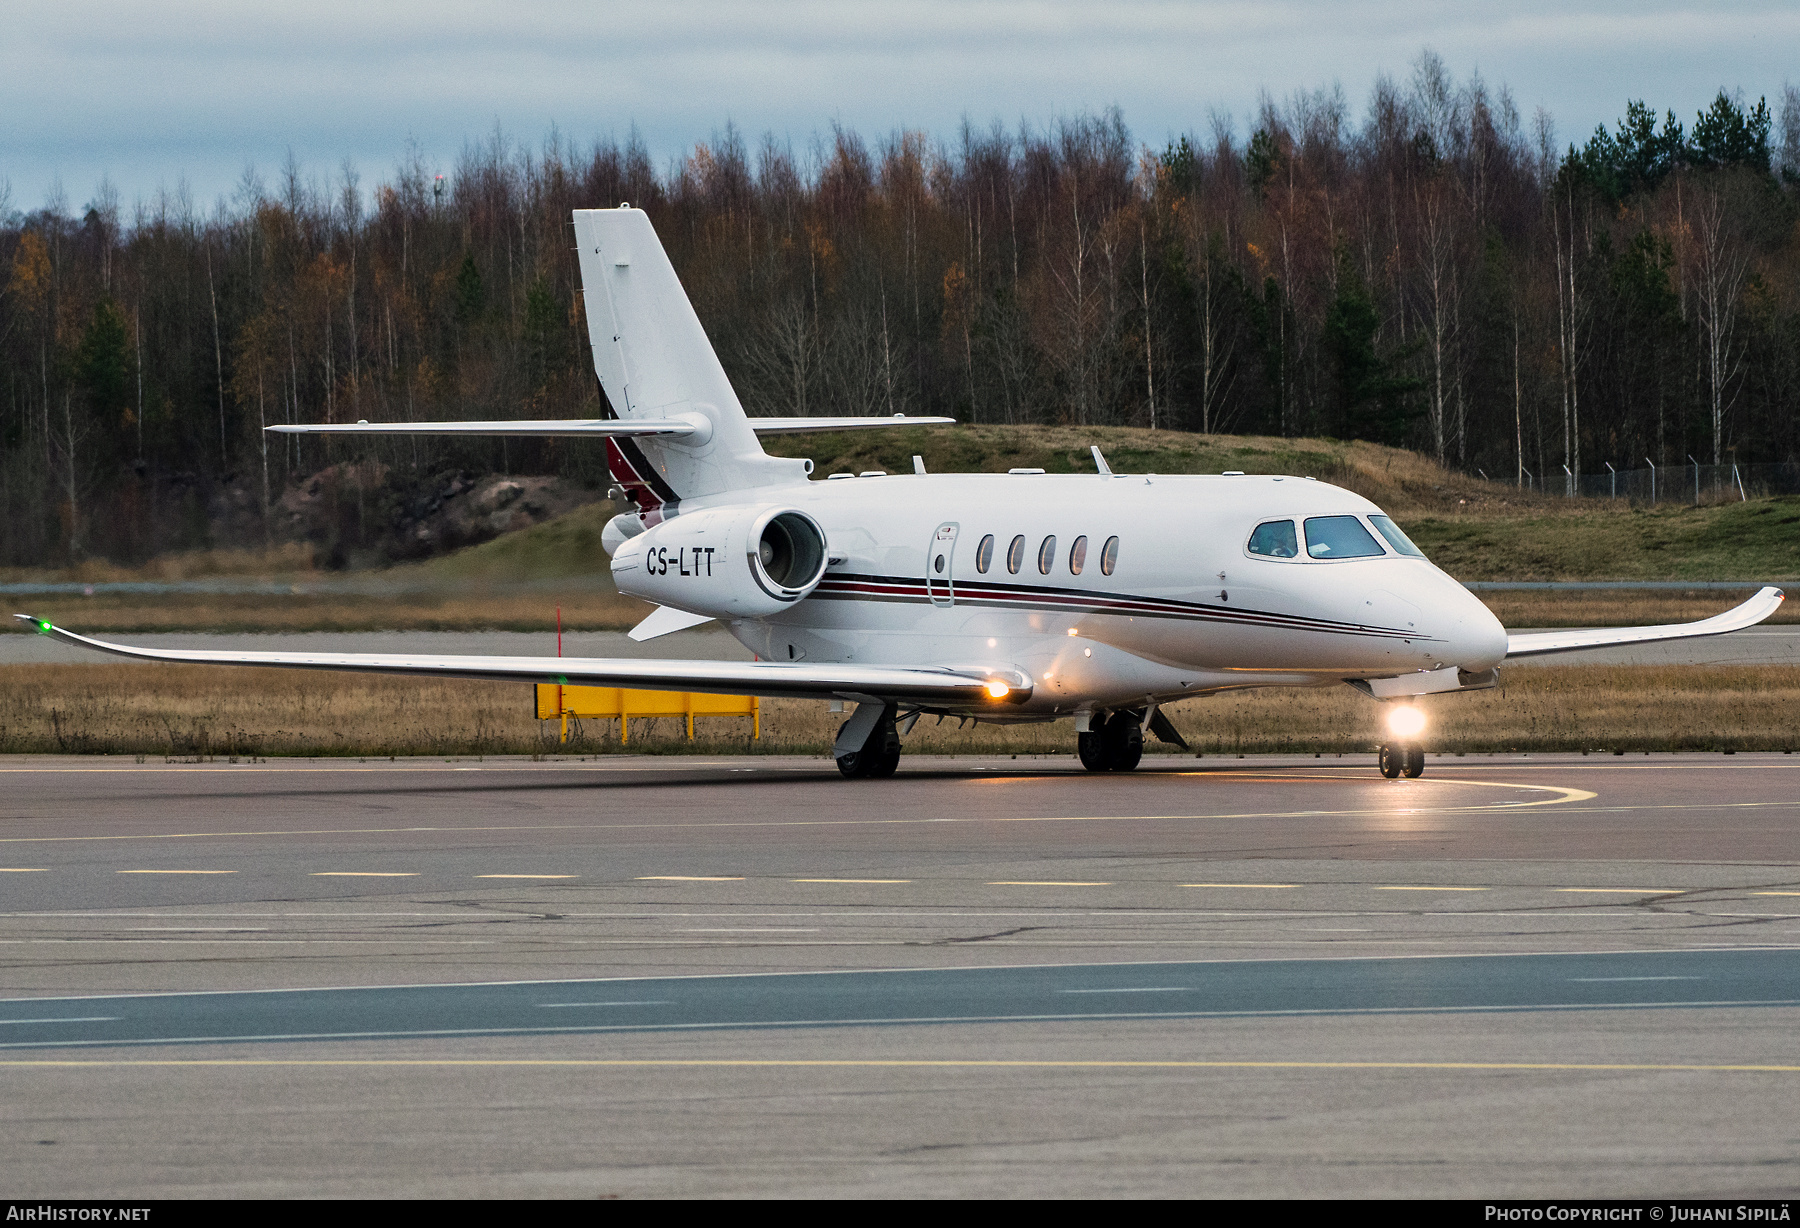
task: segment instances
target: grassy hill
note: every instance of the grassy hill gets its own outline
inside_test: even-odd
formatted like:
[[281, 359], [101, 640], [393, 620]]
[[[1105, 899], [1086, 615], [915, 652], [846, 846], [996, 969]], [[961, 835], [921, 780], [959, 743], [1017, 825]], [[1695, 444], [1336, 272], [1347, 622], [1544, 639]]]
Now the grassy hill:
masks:
[[[996, 472], [1034, 466], [1053, 472], [1093, 472], [1090, 445], [1099, 445], [1115, 472], [1178, 474], [1235, 470], [1313, 477], [1357, 491], [1389, 510], [1439, 565], [1462, 580], [1792, 581], [1800, 577], [1800, 496], [1703, 505], [1667, 504], [1648, 510], [1620, 502], [1543, 495], [1447, 470], [1418, 453], [1356, 441], [1192, 434], [1141, 429], [979, 425], [783, 436], [765, 441], [771, 452], [814, 459], [816, 475], [877, 469], [909, 473], [916, 453], [933, 473]], [[647, 608], [612, 591], [600, 535], [616, 507], [603, 501], [439, 559], [351, 575], [305, 571], [305, 554], [214, 554], [159, 560], [136, 572], [90, 567], [57, 578], [86, 580], [280, 574], [300, 591], [280, 596], [62, 596], [30, 599], [33, 611], [99, 630], [222, 629], [504, 628], [538, 630], [553, 624], [559, 603], [569, 627], [631, 626]], [[1649, 599], [1573, 595], [1497, 596], [1490, 602], [1508, 625], [1577, 625], [1686, 619], [1718, 611], [1724, 597], [1698, 593]], [[344, 596], [306, 587], [349, 578], [393, 591]]]
[[932, 472], [1000, 472], [1013, 467], [1040, 467], [1052, 472], [1093, 472], [1090, 445], [1098, 444], [1114, 471], [1172, 474], [1240, 471], [1314, 477], [1354, 490], [1390, 511], [1439, 565], [1463, 580], [1763, 580], [1800, 578], [1800, 496], [1701, 506], [1670, 504], [1635, 510], [1627, 502], [1547, 496], [1448, 470], [1418, 453], [1357, 441], [1202, 435], [1126, 428], [967, 426], [778, 437], [769, 450], [814, 458], [819, 473], [876, 469], [909, 473], [913, 454], [921, 455]]

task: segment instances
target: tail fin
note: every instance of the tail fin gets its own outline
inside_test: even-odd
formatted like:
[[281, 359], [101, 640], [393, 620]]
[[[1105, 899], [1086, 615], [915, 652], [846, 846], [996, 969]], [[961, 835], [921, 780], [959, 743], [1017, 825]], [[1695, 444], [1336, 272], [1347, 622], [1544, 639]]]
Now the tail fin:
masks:
[[692, 435], [607, 439], [612, 474], [643, 514], [671, 515], [678, 500], [754, 487], [804, 481], [806, 462], [766, 455], [645, 212], [623, 206], [608, 210], [576, 210], [574, 216], [590, 343], [608, 417], [688, 420], [698, 428]]

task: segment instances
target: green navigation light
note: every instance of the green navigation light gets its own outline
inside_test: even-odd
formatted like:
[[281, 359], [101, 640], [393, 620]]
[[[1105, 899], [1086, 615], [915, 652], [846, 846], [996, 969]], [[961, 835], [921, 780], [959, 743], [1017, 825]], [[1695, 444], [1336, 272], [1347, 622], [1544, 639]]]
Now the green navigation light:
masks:
[[49, 634], [53, 628], [51, 621], [39, 619], [37, 624], [40, 634]]

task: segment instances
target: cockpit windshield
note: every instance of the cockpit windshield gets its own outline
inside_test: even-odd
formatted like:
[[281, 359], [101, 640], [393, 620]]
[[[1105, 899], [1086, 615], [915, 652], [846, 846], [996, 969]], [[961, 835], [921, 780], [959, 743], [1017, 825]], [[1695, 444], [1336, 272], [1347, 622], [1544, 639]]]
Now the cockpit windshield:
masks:
[[1249, 553], [1277, 558], [1296, 558], [1299, 552], [1295, 526], [1292, 520], [1271, 521], [1260, 525], [1251, 534], [1247, 549]]
[[1424, 554], [1400, 529], [1390, 517], [1380, 514], [1370, 515], [1370, 521], [1396, 552], [1403, 555], [1424, 558]]
[[1381, 556], [1386, 552], [1357, 517], [1349, 515], [1306, 518], [1305, 529], [1308, 556], [1315, 559], [1337, 559]]

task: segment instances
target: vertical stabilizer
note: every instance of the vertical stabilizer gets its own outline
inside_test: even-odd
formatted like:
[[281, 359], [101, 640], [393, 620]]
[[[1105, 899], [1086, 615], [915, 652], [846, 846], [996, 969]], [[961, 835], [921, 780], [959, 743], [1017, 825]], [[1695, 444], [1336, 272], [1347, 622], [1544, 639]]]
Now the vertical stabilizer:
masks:
[[644, 514], [669, 515], [678, 500], [767, 485], [805, 481], [804, 461], [771, 457], [764, 452], [659, 239], [643, 210], [624, 208], [573, 211], [588, 328], [596, 372], [610, 412], [620, 418], [688, 418], [702, 428], [691, 436], [608, 440], [613, 475]]

